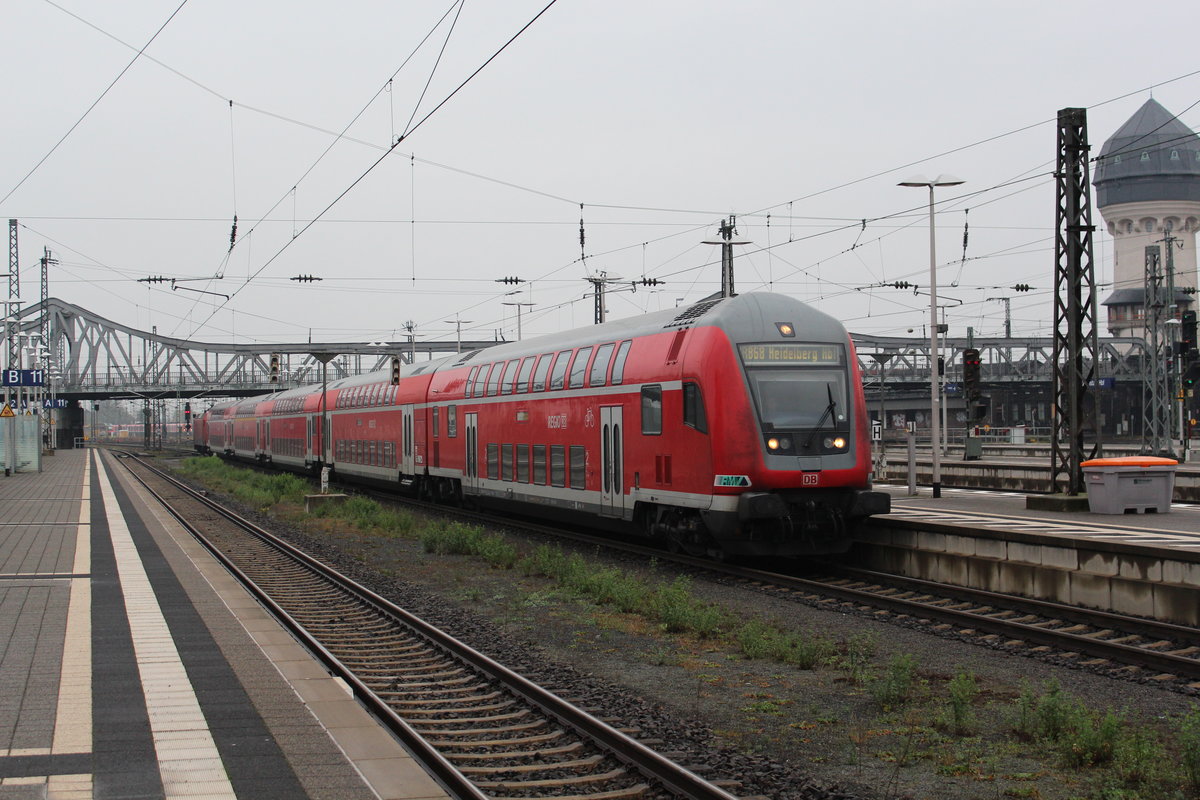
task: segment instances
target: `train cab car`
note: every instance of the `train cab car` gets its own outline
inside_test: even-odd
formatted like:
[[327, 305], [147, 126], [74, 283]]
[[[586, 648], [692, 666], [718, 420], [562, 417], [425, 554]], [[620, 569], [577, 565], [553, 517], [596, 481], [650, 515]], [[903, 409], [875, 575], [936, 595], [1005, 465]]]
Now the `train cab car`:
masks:
[[554, 516], [583, 518], [613, 527], [627, 527], [691, 552], [743, 554], [805, 554], [839, 552], [849, 548], [849, 530], [859, 518], [888, 510], [888, 495], [869, 491], [869, 449], [864, 399], [852, 344], [844, 328], [834, 319], [780, 295], [750, 294], [466, 354], [438, 369], [430, 388], [431, 438], [442, 438], [435, 478], [455, 482], [463, 496], [496, 505], [523, 504]]

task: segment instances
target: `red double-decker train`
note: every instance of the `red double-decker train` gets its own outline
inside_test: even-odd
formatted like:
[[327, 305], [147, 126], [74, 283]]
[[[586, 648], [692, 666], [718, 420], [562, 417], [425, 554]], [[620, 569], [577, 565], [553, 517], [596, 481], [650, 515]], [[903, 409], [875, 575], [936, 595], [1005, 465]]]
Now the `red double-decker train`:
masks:
[[332, 469], [340, 479], [387, 485], [441, 501], [465, 503], [640, 533], [689, 552], [752, 555], [806, 555], [846, 551], [854, 524], [868, 515], [889, 511], [889, 495], [871, 490], [868, 425], [860, 372], [850, 336], [836, 319], [782, 295], [751, 293], [456, 355], [337, 381], [213, 406], [195, 423], [196, 450], [298, 470]]

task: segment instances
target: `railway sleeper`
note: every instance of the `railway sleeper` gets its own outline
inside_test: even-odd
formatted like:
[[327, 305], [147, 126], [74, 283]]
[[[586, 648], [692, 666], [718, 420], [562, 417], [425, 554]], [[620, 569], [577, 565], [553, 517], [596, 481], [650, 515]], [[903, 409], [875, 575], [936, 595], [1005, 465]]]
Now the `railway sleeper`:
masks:
[[453, 761], [516, 759], [550, 758], [578, 753], [586, 748], [585, 744], [579, 740], [563, 746], [525, 751], [493, 752], [472, 754], [468, 753], [462, 753], [446, 754], [447, 758]]
[[471, 697], [461, 697], [426, 699], [398, 700], [398, 699], [389, 701], [392, 705], [407, 706], [472, 702], [479, 703], [502, 696], [501, 692], [496, 691]]
[[[574, 738], [561, 729], [558, 729], [547, 733], [516, 737], [481, 739], [431, 739], [426, 737], [430, 745], [440, 750], [455, 748], [472, 748], [527, 747], [539, 741], [553, 741], [565, 738]], [[494, 734], [500, 732], [487, 729], [480, 731], [480, 735]], [[448, 735], [454, 732], [440, 731], [440, 735]]]
[[[501, 747], [531, 747], [537, 744], [560, 741], [565, 739], [569, 742], [579, 741], [563, 729], [559, 728], [546, 733], [517, 738], [482, 740], [437, 740], [427, 739], [430, 745], [442, 750], [484, 749], [487, 753], [487, 757], [501, 757], [511, 752], [527, 752], [525, 751], [500, 751]], [[463, 753], [467, 757], [479, 757], [479, 753]]]
[[483, 789], [518, 790], [526, 790], [532, 788], [550, 788], [574, 786], [575, 787], [584, 785], [610, 782], [630, 775], [628, 770], [621, 768], [604, 773], [584, 775], [572, 778], [525, 781], [475, 781], [477, 787]]
[[456, 716], [460, 713], [468, 713], [467, 709], [444, 709], [435, 713], [451, 714], [455, 715], [439, 719], [418, 719], [409, 721], [415, 727], [430, 727], [448, 725], [475, 724], [488, 724], [496, 722], [527, 718], [531, 715], [529, 709], [522, 709], [510, 713], [469, 717]]
[[492, 711], [498, 711], [515, 706], [515, 701], [510, 701], [488, 705], [482, 705], [462, 707], [429, 709], [407, 708], [400, 712], [401, 717], [420, 716], [451, 713], [461, 714], [472, 713], [477, 714]]
[[603, 762], [608, 757], [602, 754], [596, 754], [586, 758], [567, 761], [551, 762], [517, 765], [510, 764], [490, 766], [478, 766], [474, 767], [464, 766], [457, 767], [458, 771], [466, 775], [489, 775], [497, 773], [532, 773], [553, 770], [579, 770], [591, 768]]
[[[440, 736], [456, 736], [464, 738], [471, 736], [492, 736], [503, 733], [511, 733], [518, 734], [545, 728], [549, 721], [541, 717], [526, 722], [522, 722], [511, 725], [490, 725], [472, 728], [462, 728], [446, 730], [429, 731]], [[419, 729], [423, 725], [429, 725], [429, 720], [414, 720], [412, 726]], [[486, 718], [481, 722], [487, 722]]]

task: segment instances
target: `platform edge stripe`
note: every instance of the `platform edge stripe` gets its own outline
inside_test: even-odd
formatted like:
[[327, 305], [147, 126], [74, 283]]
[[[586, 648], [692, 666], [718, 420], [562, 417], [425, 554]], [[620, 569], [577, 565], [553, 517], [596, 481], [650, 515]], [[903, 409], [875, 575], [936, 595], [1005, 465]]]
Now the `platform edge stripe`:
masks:
[[79, 523], [76, 529], [73, 573], [82, 576], [70, 580], [68, 608], [52, 747], [53, 753], [90, 752], [92, 748], [92, 678], [91, 617], [92, 613], [90, 531], [90, 478], [92, 453], [88, 452], [84, 458], [79, 517]]

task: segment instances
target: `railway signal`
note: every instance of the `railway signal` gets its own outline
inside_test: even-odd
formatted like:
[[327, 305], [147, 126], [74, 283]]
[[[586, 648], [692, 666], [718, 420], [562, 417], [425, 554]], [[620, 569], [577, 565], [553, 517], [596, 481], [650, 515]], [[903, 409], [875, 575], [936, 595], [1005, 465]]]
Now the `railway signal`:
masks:
[[966, 348], [963, 352], [963, 388], [964, 398], [970, 410], [971, 418], [975, 420], [983, 419], [987, 415], [989, 404], [982, 396], [981, 377], [981, 355], [978, 348]]
[[280, 358], [279, 354], [273, 353], [270, 356], [270, 366], [269, 383], [278, 383], [280, 379]]
[[1183, 377], [1183, 386], [1186, 391], [1191, 391], [1195, 390], [1197, 381], [1200, 380], [1200, 362], [1193, 362], [1188, 367]]
[[401, 359], [397, 356], [391, 356], [391, 385], [399, 385], [401, 374]]

